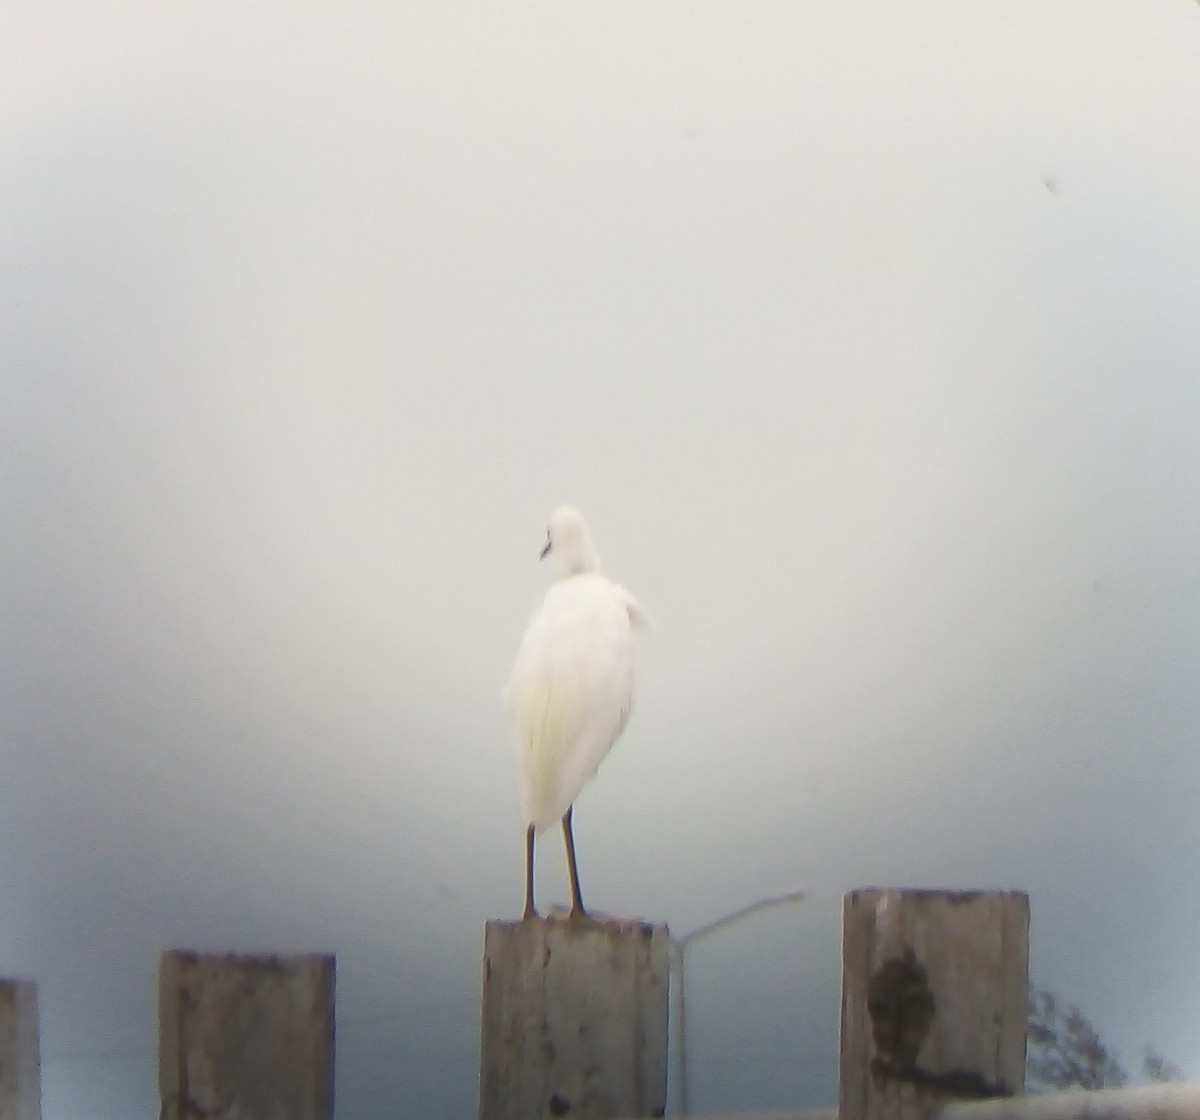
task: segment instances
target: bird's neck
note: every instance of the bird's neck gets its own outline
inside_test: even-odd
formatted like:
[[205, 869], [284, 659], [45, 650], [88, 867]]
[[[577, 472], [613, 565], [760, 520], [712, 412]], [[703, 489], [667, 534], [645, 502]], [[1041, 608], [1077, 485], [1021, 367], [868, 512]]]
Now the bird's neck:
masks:
[[599, 568], [599, 563], [595, 555], [577, 555], [563, 558], [559, 565], [558, 579], [567, 579], [575, 576], [597, 572]]

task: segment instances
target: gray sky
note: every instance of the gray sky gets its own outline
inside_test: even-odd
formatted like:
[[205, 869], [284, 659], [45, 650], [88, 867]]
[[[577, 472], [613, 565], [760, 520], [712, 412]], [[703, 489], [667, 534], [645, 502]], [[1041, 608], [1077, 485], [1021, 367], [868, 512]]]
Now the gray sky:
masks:
[[[1200, 1077], [1199, 694], [1200, 8], [1184, 0], [1040, 0], [988, 6], [941, 3], [608, 3], [256, 5], [13, 0], [0, 12], [0, 491], [5, 599], [0, 807], [0, 971], [40, 980], [47, 1120], [148, 1116], [154, 1111], [154, 973], [160, 948], [331, 949], [339, 953], [339, 1118], [462, 1117], [474, 1111], [482, 923], [520, 912], [522, 863], [514, 768], [497, 694], [546, 573], [535, 562], [550, 509], [571, 500], [587, 513], [608, 569], [655, 617], [636, 717], [575, 814], [584, 890], [597, 909], [667, 921], [680, 934], [766, 894], [807, 885], [812, 899], [697, 945], [688, 964], [695, 1108], [831, 1103], [835, 1097], [840, 895], [859, 885], [1018, 887], [1031, 891], [1034, 979], [1082, 1006], [1131, 1066], [1147, 1040]], [[543, 845], [541, 899], [568, 897], [554, 839]]]

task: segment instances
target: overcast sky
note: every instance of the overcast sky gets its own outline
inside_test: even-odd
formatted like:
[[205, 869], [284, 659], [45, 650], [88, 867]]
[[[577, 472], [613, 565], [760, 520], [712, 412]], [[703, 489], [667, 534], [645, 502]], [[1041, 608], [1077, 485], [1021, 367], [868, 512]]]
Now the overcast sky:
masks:
[[[1200, 767], [1200, 429], [1200, 7], [1190, 0], [663, 2], [244, 4], [11, 0], [0, 11], [0, 484], [4, 601], [0, 777], [0, 972], [40, 981], [46, 1120], [115, 1120], [155, 1114], [155, 969], [160, 948], [338, 952], [338, 1120], [459, 1119], [475, 1111], [482, 923], [520, 913], [523, 871], [514, 766], [497, 694], [547, 574], [536, 562], [549, 510], [567, 500], [587, 513], [608, 572], [636, 593], [658, 624], [643, 656], [639, 710], [575, 812], [583, 890], [596, 909], [666, 921], [680, 934], [766, 894], [806, 886], [811, 898], [697, 944], [689, 963], [692, 1102], [697, 1111], [835, 1102], [840, 895], [869, 884], [1029, 890], [1034, 981], [1079, 1004], [1132, 1067], [1146, 1041], [1200, 1078]], [[562, 856], [549, 835], [540, 867], [540, 899], [568, 899]]]

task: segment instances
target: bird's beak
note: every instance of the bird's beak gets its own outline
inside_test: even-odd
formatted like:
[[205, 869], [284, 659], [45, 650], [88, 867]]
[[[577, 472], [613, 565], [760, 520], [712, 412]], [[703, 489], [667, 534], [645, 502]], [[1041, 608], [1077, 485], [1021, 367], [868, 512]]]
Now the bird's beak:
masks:
[[548, 538], [540, 554], [539, 559], [544, 559], [552, 550], [552, 541]]

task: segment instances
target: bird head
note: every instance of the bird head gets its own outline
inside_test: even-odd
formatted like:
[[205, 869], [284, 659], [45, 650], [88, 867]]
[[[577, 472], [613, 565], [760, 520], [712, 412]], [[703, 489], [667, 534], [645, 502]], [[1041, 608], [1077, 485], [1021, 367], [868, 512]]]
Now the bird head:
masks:
[[599, 569], [599, 560], [585, 521], [580, 513], [574, 507], [564, 506], [556, 510], [551, 517], [547, 530], [547, 537], [540, 558], [552, 557], [559, 578]]

